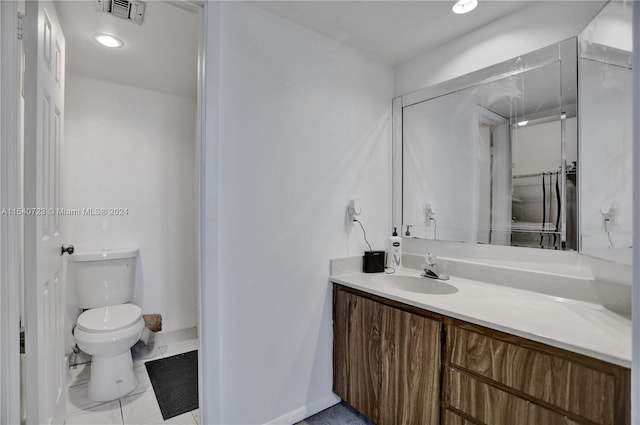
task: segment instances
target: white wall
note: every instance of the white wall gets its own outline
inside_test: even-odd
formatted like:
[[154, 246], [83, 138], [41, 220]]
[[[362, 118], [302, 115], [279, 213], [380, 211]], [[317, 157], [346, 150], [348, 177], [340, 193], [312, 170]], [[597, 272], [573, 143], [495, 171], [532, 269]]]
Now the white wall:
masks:
[[629, 0], [616, 0], [608, 3], [598, 15], [584, 30], [579, 36], [584, 40], [632, 52], [632, 28], [633, 2]]
[[219, 285], [222, 424], [293, 423], [338, 401], [332, 391], [332, 299], [329, 281], [329, 258], [361, 254], [366, 248], [360, 227], [345, 226], [345, 210], [350, 197], [359, 197], [362, 208], [361, 218], [374, 249], [384, 249], [390, 230], [390, 113], [392, 90], [392, 70], [345, 46], [242, 2], [222, 3], [220, 50], [220, 121], [219, 218], [220, 264]]
[[143, 313], [160, 313], [163, 317], [163, 331], [195, 327], [197, 322], [195, 261], [195, 100], [92, 79], [76, 75], [68, 75], [66, 97], [66, 134], [63, 152], [63, 208], [127, 208], [129, 213], [124, 216], [65, 216], [66, 242], [74, 244], [77, 251], [134, 246], [140, 247], [134, 302], [142, 307]]
[[597, 13], [604, 3], [599, 1], [542, 1], [528, 6], [467, 34], [430, 52], [424, 54], [395, 67], [395, 95], [398, 96], [454, 78], [521, 55], [577, 35]]

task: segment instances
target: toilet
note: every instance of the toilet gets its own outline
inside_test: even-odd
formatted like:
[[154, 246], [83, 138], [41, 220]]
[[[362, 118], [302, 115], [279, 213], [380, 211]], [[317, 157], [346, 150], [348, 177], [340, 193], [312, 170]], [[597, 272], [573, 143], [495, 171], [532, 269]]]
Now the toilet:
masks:
[[117, 399], [131, 392], [137, 385], [131, 354], [131, 347], [139, 340], [145, 325], [140, 307], [132, 303], [136, 260], [138, 249], [116, 249], [91, 252], [77, 252], [71, 256], [78, 306], [84, 310], [77, 318], [74, 334], [76, 343], [81, 350], [92, 356], [91, 371], [88, 387], [88, 397], [95, 401], [109, 401]]

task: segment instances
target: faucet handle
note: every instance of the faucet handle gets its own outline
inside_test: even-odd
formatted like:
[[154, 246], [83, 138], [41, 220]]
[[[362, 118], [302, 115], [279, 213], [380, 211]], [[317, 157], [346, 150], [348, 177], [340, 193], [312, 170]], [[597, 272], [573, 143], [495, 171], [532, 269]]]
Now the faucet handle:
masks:
[[425, 263], [428, 265], [432, 266], [437, 264], [437, 259], [431, 252], [427, 252], [425, 255]]
[[406, 229], [405, 236], [410, 237], [411, 235], [410, 228], [414, 226], [412, 225], [406, 225]]

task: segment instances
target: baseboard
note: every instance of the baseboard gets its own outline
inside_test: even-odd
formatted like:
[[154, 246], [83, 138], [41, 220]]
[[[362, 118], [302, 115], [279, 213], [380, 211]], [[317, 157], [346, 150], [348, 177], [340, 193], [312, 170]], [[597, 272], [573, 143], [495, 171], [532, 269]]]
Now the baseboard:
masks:
[[267, 425], [291, 425], [333, 406], [341, 401], [339, 397], [333, 394], [300, 407], [264, 424]]
[[157, 339], [159, 336], [158, 342], [161, 342], [160, 346], [166, 345], [170, 343], [180, 342], [186, 340], [192, 339], [196, 339], [198, 336], [197, 327], [192, 327], [190, 328], [182, 329], [170, 331], [162, 331], [155, 334]]

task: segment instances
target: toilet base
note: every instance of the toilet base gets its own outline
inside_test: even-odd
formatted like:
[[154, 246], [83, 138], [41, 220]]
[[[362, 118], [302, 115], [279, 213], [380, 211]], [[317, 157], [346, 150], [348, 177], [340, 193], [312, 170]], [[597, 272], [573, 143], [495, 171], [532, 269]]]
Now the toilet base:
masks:
[[130, 350], [126, 350], [125, 352], [119, 355], [109, 357], [96, 355], [92, 355], [91, 374], [88, 385], [88, 397], [95, 401], [109, 401], [117, 399], [129, 393], [136, 387], [138, 382], [133, 369], [133, 364]]

